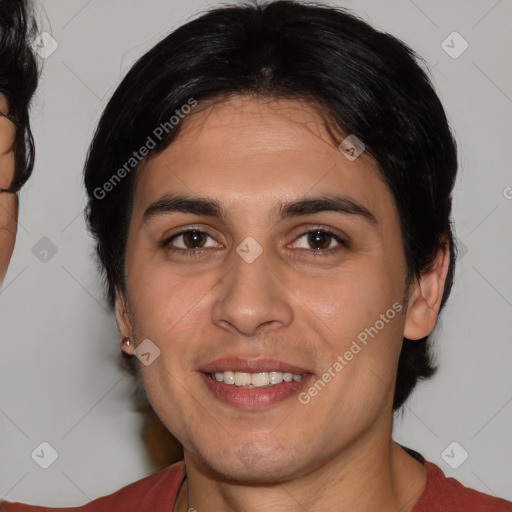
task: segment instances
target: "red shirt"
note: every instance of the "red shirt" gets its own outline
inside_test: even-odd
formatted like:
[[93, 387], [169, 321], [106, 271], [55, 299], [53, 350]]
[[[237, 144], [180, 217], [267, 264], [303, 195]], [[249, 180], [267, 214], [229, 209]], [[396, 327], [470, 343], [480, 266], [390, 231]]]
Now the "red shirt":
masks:
[[[172, 512], [181, 485], [185, 476], [185, 467], [182, 461], [168, 467], [164, 470], [133, 483], [108, 496], [102, 497], [82, 506], [71, 508], [49, 508], [5, 502], [0, 503], [0, 512], [110, 512], [114, 511], [131, 512], [149, 511], [154, 512]], [[512, 512], [512, 502], [490, 496], [468, 488], [452, 478], [446, 478], [440, 468], [422, 458], [421, 462], [425, 465], [427, 472], [427, 480], [425, 489], [411, 512]]]

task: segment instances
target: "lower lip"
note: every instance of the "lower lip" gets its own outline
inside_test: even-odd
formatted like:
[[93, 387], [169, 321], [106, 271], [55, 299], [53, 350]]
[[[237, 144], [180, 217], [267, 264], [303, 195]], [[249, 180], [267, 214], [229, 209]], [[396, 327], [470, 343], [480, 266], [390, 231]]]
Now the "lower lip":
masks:
[[216, 397], [223, 402], [244, 410], [260, 410], [282, 401], [290, 397], [299, 393], [301, 389], [305, 387], [313, 375], [309, 374], [298, 381], [284, 382], [266, 387], [245, 388], [227, 384], [223, 382], [213, 379], [201, 372], [200, 375], [207, 387], [212, 393]]

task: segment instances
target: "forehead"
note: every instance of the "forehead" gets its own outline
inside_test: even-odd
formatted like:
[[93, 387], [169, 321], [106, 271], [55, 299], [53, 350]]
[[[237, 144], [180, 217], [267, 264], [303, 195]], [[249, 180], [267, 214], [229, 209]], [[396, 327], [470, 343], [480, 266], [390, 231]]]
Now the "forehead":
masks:
[[309, 195], [338, 191], [371, 204], [378, 198], [388, 207], [392, 202], [388, 189], [382, 180], [376, 162], [365, 152], [352, 162], [340, 151], [326, 129], [324, 119], [318, 110], [303, 101], [293, 100], [257, 99], [244, 97], [235, 97], [189, 114], [184, 120], [179, 135], [165, 150], [148, 160], [140, 167], [135, 194], [135, 206], [144, 207], [164, 192], [214, 197], [237, 209], [250, 208], [260, 209], [273, 203]]

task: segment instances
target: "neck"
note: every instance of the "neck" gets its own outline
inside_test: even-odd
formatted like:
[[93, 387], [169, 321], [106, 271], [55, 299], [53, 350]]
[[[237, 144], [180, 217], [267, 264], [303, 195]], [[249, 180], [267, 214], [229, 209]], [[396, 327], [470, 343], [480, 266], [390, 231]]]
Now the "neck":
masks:
[[385, 512], [390, 511], [410, 512], [424, 490], [426, 479], [426, 471], [423, 465], [405, 452], [398, 444], [391, 440], [391, 429], [385, 432], [387, 439], [381, 434], [373, 437], [370, 441], [366, 438], [354, 443], [337, 454], [328, 463], [311, 471], [304, 471], [300, 477], [284, 481], [277, 479], [273, 485], [251, 485], [233, 480], [223, 480], [221, 475], [215, 475], [204, 467], [198, 460], [185, 450], [185, 462], [187, 470], [187, 480], [177, 501], [176, 512], [184, 512], [195, 509], [205, 512], [231, 511], [260, 512], [279, 509], [283, 512], [320, 512]]

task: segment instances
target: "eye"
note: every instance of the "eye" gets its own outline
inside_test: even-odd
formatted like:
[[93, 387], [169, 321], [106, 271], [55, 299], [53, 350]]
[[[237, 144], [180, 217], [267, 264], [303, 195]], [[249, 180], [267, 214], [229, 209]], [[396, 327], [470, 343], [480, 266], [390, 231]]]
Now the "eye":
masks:
[[[185, 255], [201, 255], [208, 249], [221, 246], [221, 244], [217, 245], [212, 236], [207, 232], [197, 229], [188, 229], [173, 235], [162, 242], [162, 246], [172, 252], [176, 252]], [[308, 251], [316, 256], [332, 254], [343, 248], [348, 248], [348, 243], [344, 241], [341, 237], [329, 230], [318, 228], [314, 228], [300, 234], [297, 238], [293, 246]], [[207, 246], [208, 237], [215, 242]], [[296, 244], [302, 239], [302, 243]]]
[[178, 233], [165, 240], [162, 245], [171, 251], [180, 252], [184, 254], [201, 254], [203, 249], [211, 248], [211, 245], [206, 245], [206, 239], [209, 238], [214, 239], [207, 232], [196, 229], [189, 229]]
[[303, 233], [297, 237], [297, 241], [303, 239], [303, 246], [298, 248], [307, 250], [311, 252], [315, 255], [327, 255], [337, 251], [344, 247], [344, 248], [348, 248], [348, 243], [344, 241], [341, 237], [328, 230], [318, 228], [314, 228]]

